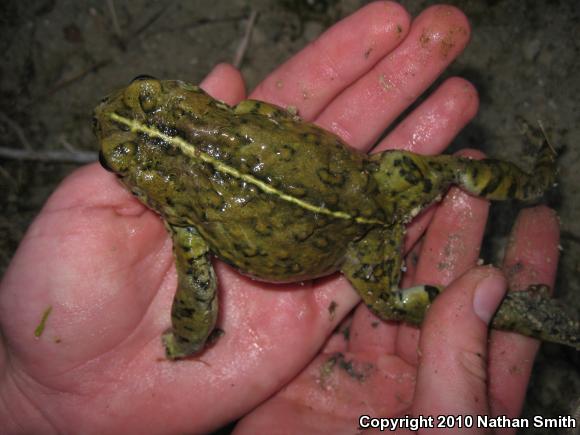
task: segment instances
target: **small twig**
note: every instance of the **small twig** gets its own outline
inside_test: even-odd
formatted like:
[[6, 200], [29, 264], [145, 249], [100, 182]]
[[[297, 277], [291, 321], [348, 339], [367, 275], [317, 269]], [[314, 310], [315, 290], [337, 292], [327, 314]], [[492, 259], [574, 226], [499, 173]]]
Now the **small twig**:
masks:
[[114, 0], [107, 0], [107, 4], [112, 21], [114, 34], [121, 40], [122, 40], [122, 36], [121, 31], [118, 20], [114, 3]]
[[11, 119], [6, 115], [0, 111], [0, 119], [6, 123], [16, 134], [21, 144], [25, 149], [29, 150], [33, 149], [25, 134], [24, 131], [20, 125]]
[[248, 19], [243, 37], [239, 44], [234, 57], [233, 62], [234, 66], [239, 69], [243, 60], [245, 54], [249, 45], [250, 40], [252, 31], [257, 17], [257, 10], [252, 10]]
[[61, 81], [56, 84], [43, 95], [39, 96], [40, 100], [45, 98], [81, 79], [87, 75], [96, 71], [110, 63], [111, 63], [111, 59], [106, 59], [97, 62], [84, 70], [76, 74], [69, 78], [65, 79]]
[[161, 8], [155, 13], [142, 25], [133, 32], [133, 34], [128, 37], [128, 41], [138, 36], [159, 19], [168, 9], [168, 7], [165, 7]]
[[19, 185], [18, 184], [11, 176], [8, 171], [1, 166], [0, 167], [0, 176], [1, 176], [5, 179], [15, 188]]
[[21, 144], [24, 149], [0, 147], [0, 158], [5, 158], [19, 160], [47, 161], [62, 162], [87, 163], [97, 160], [94, 152], [79, 151], [75, 149], [63, 137], [61, 141], [66, 149], [66, 151], [34, 151], [25, 134], [23, 129], [14, 121], [7, 117], [4, 113], [0, 112], [0, 119], [13, 129], [17, 136]]
[[538, 119], [537, 122], [542, 133], [550, 149], [554, 155], [557, 155], [556, 151], [548, 137], [548, 136], [545, 129], [544, 128], [543, 123], [542, 121]]
[[97, 156], [95, 152], [83, 151], [73, 151], [75, 152], [53, 150], [37, 151], [0, 147], [0, 158], [4, 158], [18, 160], [41, 161], [46, 162], [59, 162], [82, 163], [89, 163], [97, 160]]
[[561, 230], [561, 239], [579, 244], [580, 244], [580, 236], [577, 235], [570, 231], [565, 230]]
[[203, 26], [209, 26], [219, 24], [236, 22], [250, 18], [245, 15], [241, 15], [239, 16], [231, 16], [215, 18], [201, 18], [194, 20], [189, 21], [185, 24], [179, 26], [173, 25], [165, 27], [160, 27], [156, 30], [160, 33], [177, 32], [183, 32], [189, 30], [193, 28], [199, 28]]
[[62, 145], [64, 149], [70, 152], [75, 152], [78, 150], [71, 144], [70, 144], [64, 135], [60, 135], [59, 140], [59, 141]]

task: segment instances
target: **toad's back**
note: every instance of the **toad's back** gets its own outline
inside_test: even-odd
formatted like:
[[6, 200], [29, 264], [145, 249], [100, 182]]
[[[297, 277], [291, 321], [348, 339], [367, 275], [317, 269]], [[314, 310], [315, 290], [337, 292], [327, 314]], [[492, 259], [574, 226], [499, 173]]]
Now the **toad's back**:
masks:
[[376, 202], [374, 179], [364, 170], [365, 156], [346, 147], [337, 137], [314, 126], [300, 122], [288, 112], [265, 103], [246, 101], [233, 108], [214, 100], [198, 88], [178, 81], [160, 81], [147, 79], [133, 82], [130, 86], [110, 96], [96, 111], [104, 161], [139, 196], [174, 225], [194, 226], [218, 256], [248, 274], [271, 281], [294, 281], [324, 275], [338, 268], [348, 244], [368, 231], [369, 226], [380, 224], [386, 220]]
[[[404, 320], [418, 325], [441, 288], [422, 284], [409, 289], [397, 289], [403, 265], [402, 251], [406, 223], [422, 209], [437, 199], [454, 183], [471, 193], [490, 199], [534, 199], [553, 183], [555, 155], [546, 140], [529, 175], [513, 164], [492, 159], [474, 160], [451, 156], [422, 156], [403, 151], [384, 152], [367, 158], [343, 145], [335, 136], [309, 124], [300, 122], [291, 114], [268, 104], [246, 101], [233, 108], [212, 99], [196, 87], [173, 81], [160, 81], [147, 78], [134, 81], [131, 85], [109, 97], [97, 108], [95, 129], [101, 144], [101, 163], [120, 177], [127, 187], [162, 215], [172, 236], [179, 285], [171, 309], [172, 329], [163, 336], [167, 357], [174, 360], [200, 352], [217, 322], [217, 282], [210, 258], [211, 251], [250, 275], [270, 281], [297, 281], [324, 275], [339, 268], [357, 290], [366, 305], [384, 320]], [[562, 313], [561, 307], [549, 298], [546, 286], [534, 285], [523, 291], [508, 293], [495, 316], [492, 326], [579, 347], [579, 323]]]

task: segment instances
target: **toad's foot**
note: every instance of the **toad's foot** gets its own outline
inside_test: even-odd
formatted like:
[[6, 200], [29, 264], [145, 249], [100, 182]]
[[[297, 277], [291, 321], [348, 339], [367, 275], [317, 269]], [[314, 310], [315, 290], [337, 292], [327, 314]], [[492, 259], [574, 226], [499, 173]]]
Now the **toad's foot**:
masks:
[[[491, 328], [513, 332], [545, 341], [563, 344], [580, 350], [580, 323], [567, 315], [560, 302], [549, 296], [549, 287], [545, 285], [533, 285], [522, 291], [511, 291], [507, 293], [491, 323]], [[428, 308], [438, 294], [442, 291], [442, 287], [425, 285], [393, 291], [387, 304], [384, 299], [370, 307], [380, 316], [395, 320], [400, 320], [417, 325], [421, 324]]]

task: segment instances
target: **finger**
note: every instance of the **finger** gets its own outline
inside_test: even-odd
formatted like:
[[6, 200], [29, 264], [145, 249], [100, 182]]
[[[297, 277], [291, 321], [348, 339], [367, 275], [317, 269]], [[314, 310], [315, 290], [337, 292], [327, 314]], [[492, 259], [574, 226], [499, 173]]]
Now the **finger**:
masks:
[[[436, 211], [424, 239], [415, 274], [415, 284], [430, 284], [446, 286], [459, 276], [477, 263], [488, 214], [489, 204], [486, 200], [469, 195], [458, 188], [452, 188]], [[397, 354], [411, 364], [417, 364], [417, 347], [419, 335], [416, 328], [408, 325], [401, 325], [397, 342]], [[481, 158], [483, 154], [472, 151], [461, 154]]]
[[[431, 155], [443, 151], [458, 133], [476, 114], [479, 104], [479, 99], [476, 90], [471, 83], [459, 78], [451, 78], [444, 82], [435, 92], [396, 127], [377, 147], [377, 151], [389, 149], [402, 149], [413, 152]], [[406, 246], [407, 251], [421, 237], [431, 221], [434, 210], [432, 206], [411, 222], [407, 229]]]
[[[470, 83], [461, 79], [456, 78], [448, 80], [430, 97], [423, 103], [398, 127], [380, 144], [379, 149], [398, 148], [421, 152], [434, 153], [441, 151], [465, 124], [475, 115], [478, 105], [477, 92]], [[377, 318], [362, 306], [357, 309], [357, 313], [351, 329], [353, 338], [350, 349], [354, 351], [360, 351], [369, 347], [374, 347], [382, 343], [386, 352], [393, 352], [393, 333], [399, 331], [396, 325], [381, 322], [380, 326], [376, 326]], [[405, 241], [405, 252], [409, 251], [427, 228], [437, 207], [431, 207], [422, 212], [411, 224], [407, 230]], [[416, 347], [419, 335], [417, 328], [409, 327], [403, 325], [401, 341], [409, 344], [404, 347], [413, 354], [412, 361], [416, 360]], [[446, 126], [443, 130], [438, 124]]]
[[393, 2], [376, 2], [368, 5], [333, 26], [312, 43], [268, 76], [251, 94], [251, 98], [268, 101], [283, 107], [292, 106], [297, 108], [304, 119], [310, 120], [326, 106], [337, 94], [370, 69], [381, 59], [400, 43], [407, 33], [410, 21], [410, 17], [403, 7]]
[[[503, 268], [509, 281], [510, 290], [521, 290], [532, 284], [543, 283], [553, 287], [555, 281], [558, 258], [559, 228], [558, 219], [554, 211], [544, 206], [523, 210], [519, 215], [511, 235], [504, 259]], [[490, 352], [490, 390], [492, 411], [493, 415], [505, 415], [516, 418], [520, 413], [535, 355], [539, 346], [539, 341], [513, 333], [493, 331]]]
[[417, 384], [415, 392], [415, 406], [413, 410], [415, 415], [485, 415], [490, 413], [487, 397], [487, 358], [488, 324], [505, 293], [506, 287], [505, 279], [499, 271], [489, 267], [479, 267], [468, 272], [448, 287], [436, 300], [428, 312], [421, 334], [420, 346], [421, 356], [418, 368]]
[[429, 226], [434, 215], [440, 204], [433, 204], [427, 208], [422, 211], [409, 225], [405, 236], [405, 243], [404, 252], [409, 252], [423, 235]]
[[393, 149], [399, 149], [417, 153], [433, 155], [442, 152], [454, 138], [475, 115], [480, 104], [476, 88], [469, 82], [456, 76], [447, 80], [431, 95], [408, 116], [377, 146], [376, 150]]
[[225, 102], [228, 104], [233, 105], [244, 99], [246, 94], [244, 81], [239, 71], [231, 65], [224, 63], [216, 65], [213, 69], [204, 79], [199, 86], [215, 98]]
[[350, 339], [351, 331], [351, 327], [354, 315], [354, 312], [347, 315], [335, 329], [332, 334], [326, 342], [321, 352], [329, 354], [341, 352], [347, 352]]
[[[452, 188], [440, 205], [431, 209], [419, 221], [419, 226], [408, 233], [405, 242], [405, 251], [410, 250], [422, 232], [422, 226], [431, 223], [422, 244], [418, 262], [414, 271], [414, 284], [447, 285], [475, 264], [479, 257], [479, 250], [485, 227], [489, 205], [487, 200], [474, 197], [456, 188]], [[419, 330], [415, 327], [404, 324], [382, 323], [379, 327], [375, 326], [375, 315], [358, 313], [368, 309], [362, 305], [357, 310], [351, 329], [350, 351], [357, 351], [377, 347], [382, 340], [385, 352], [395, 352], [407, 362], [411, 364], [417, 364], [417, 348], [419, 337]], [[481, 158], [483, 154], [471, 150], [461, 154]], [[391, 335], [396, 332], [396, 339]]]
[[425, 237], [415, 275], [415, 284], [426, 283], [446, 286], [475, 264], [479, 258], [480, 247], [488, 214], [489, 204], [486, 200], [474, 197], [457, 188], [451, 188], [441, 206], [437, 210]]
[[[380, 349], [381, 354], [390, 354], [395, 353], [397, 338], [401, 324], [394, 322], [383, 322], [379, 317], [374, 314], [363, 304], [359, 304], [356, 310], [350, 329], [350, 337], [348, 349], [352, 352], [360, 352], [364, 353]], [[404, 252], [408, 252], [412, 249], [407, 258], [405, 265], [406, 270], [401, 281], [402, 288], [409, 287], [413, 281], [409, 278], [415, 276], [418, 254], [420, 251], [420, 243], [417, 242], [429, 223], [435, 211], [436, 207], [431, 207], [416, 218], [417, 223], [413, 227], [405, 236], [405, 243]], [[409, 261], [409, 258], [415, 258], [415, 261]], [[409, 328], [410, 332], [417, 329]], [[414, 340], [413, 343], [418, 343], [418, 340]]]
[[422, 247], [423, 239], [419, 239], [405, 257], [404, 272], [400, 284], [400, 288], [407, 288], [412, 287], [415, 280], [416, 273]]
[[559, 241], [559, 222], [556, 213], [551, 209], [545, 206], [523, 209], [519, 214], [511, 234], [509, 243], [507, 247], [503, 264], [503, 268], [508, 278], [510, 285], [510, 290], [523, 290], [531, 284], [545, 283], [552, 287], [555, 280], [559, 253], [558, 247]]
[[353, 353], [372, 354], [378, 354], [382, 355], [394, 353], [399, 326], [397, 323], [381, 321], [381, 319], [369, 310], [367, 306], [360, 303], [355, 311], [350, 330], [350, 339], [348, 344], [348, 350]]
[[347, 143], [359, 149], [367, 149], [373, 144], [388, 125], [424, 91], [459, 54], [465, 46], [469, 38], [470, 29], [466, 18], [461, 11], [451, 6], [442, 5], [428, 8], [413, 21], [410, 32], [403, 42], [388, 56], [383, 59], [370, 71], [340, 94], [316, 119], [316, 123], [342, 137]]

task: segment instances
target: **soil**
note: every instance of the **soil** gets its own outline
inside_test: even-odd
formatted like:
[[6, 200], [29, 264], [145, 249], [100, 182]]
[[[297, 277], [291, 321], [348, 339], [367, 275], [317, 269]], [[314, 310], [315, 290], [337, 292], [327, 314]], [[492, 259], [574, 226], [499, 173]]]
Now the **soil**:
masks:
[[[108, 2], [83, 0], [73, 2], [52, 0], [22, 1], [4, 0], [0, 7], [0, 47], [4, 60], [0, 66], [0, 146], [41, 151], [74, 149], [96, 153], [97, 146], [91, 132], [91, 111], [102, 96], [141, 74], [199, 82], [218, 62], [231, 62], [240, 43], [252, 9], [259, 13], [241, 68], [250, 90], [274, 68], [314, 39], [330, 25], [367, 2], [350, 0], [287, 0], [278, 2], [239, 0], [190, 1], [144, 0]], [[558, 211], [561, 220], [562, 250], [557, 293], [574, 312], [580, 312], [580, 201], [580, 172], [576, 169], [580, 156], [580, 108], [576, 100], [580, 92], [580, 8], [575, 0], [522, 1], [518, 0], [450, 1], [466, 13], [473, 27], [471, 44], [444, 76], [459, 75], [472, 81], [480, 92], [481, 106], [478, 117], [457, 136], [451, 150], [467, 147], [477, 148], [495, 157], [516, 161], [530, 154], [530, 146], [522, 136], [523, 126], [541, 121], [559, 152], [560, 177], [558, 187], [547, 196], [547, 203]], [[26, 229], [52, 191], [78, 164], [64, 162], [30, 161], [0, 158], [0, 272], [4, 271]], [[527, 418], [536, 415], [554, 417], [571, 414], [573, 403], [580, 395], [580, 353], [557, 345], [543, 345], [534, 369], [523, 413]], [[497, 263], [520, 204], [506, 203], [493, 206], [484, 251], [485, 259]], [[435, 2], [412, 0], [403, 3], [413, 15]], [[108, 3], [114, 4], [116, 20], [112, 16]]]

